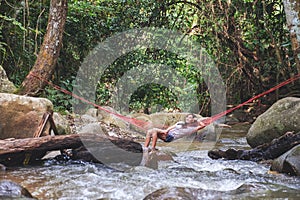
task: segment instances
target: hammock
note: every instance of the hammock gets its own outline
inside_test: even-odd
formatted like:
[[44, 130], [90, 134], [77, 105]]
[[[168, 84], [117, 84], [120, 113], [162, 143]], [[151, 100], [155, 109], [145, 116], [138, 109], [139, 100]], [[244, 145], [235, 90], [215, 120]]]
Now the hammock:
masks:
[[[125, 116], [120, 114], [104, 108], [77, 95], [59, 86], [32, 73], [28, 74], [42, 81], [43, 81], [54, 88], [55, 89], [73, 97], [86, 103], [93, 106], [98, 109], [106, 112], [112, 114], [117, 117], [144, 130], [146, 130], [150, 123], [145, 121]], [[266, 91], [259, 94], [240, 104], [230, 109], [226, 110], [211, 117], [207, 118], [202, 121], [205, 125], [206, 126], [210, 124], [231, 112], [257, 99], [274, 91], [300, 78], [300, 73], [289, 79], [277, 85]]]

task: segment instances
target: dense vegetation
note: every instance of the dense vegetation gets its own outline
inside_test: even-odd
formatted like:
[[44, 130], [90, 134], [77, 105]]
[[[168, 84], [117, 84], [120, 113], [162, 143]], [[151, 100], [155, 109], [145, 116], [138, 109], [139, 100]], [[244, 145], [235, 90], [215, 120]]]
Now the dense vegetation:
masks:
[[[136, 28], [157, 27], [179, 31], [184, 35], [206, 49], [218, 68], [227, 87], [227, 99], [229, 103], [234, 104], [240, 103], [254, 95], [267, 89], [297, 73], [283, 7], [282, 1], [278, 0], [268, 1], [242, 0], [195, 0], [185, 1], [167, 0], [163, 1], [151, 0], [128, 0], [124, 1], [104, 0], [68, 0], [68, 14], [63, 41], [63, 45], [52, 81], [68, 90], [72, 90], [78, 69], [88, 54], [96, 45], [117, 33]], [[13, 1], [0, 1], [0, 63], [16, 86], [20, 85], [34, 63], [46, 29], [50, 0], [28, 1], [11, 0]], [[166, 65], [170, 66], [194, 86], [202, 113], [209, 113], [209, 93], [202, 77], [185, 58], [174, 53], [162, 50], [148, 48], [134, 51], [117, 59], [105, 72], [98, 84], [96, 98], [98, 103], [102, 105], [112, 105], [111, 99], [115, 91], [114, 87], [124, 74], [136, 66], [146, 63], [156, 65]], [[130, 99], [130, 110], [142, 110], [146, 112], [154, 112], [163, 109], [181, 109], [176, 92], [159, 84], [144, 84], [133, 93]], [[69, 97], [48, 86], [41, 95], [52, 100], [58, 110], [71, 109], [72, 103]], [[297, 90], [296, 85], [287, 87], [282, 94], [278, 93], [270, 99], [262, 99], [268, 103], [272, 103], [281, 95], [295, 94]]]

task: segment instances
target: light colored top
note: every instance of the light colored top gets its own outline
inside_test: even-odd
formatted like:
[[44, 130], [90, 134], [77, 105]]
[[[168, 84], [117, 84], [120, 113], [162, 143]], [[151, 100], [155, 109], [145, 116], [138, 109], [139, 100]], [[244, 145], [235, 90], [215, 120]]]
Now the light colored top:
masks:
[[186, 124], [182, 121], [175, 123], [175, 128], [171, 129], [168, 133], [168, 134], [173, 136], [175, 141], [175, 139], [178, 139], [193, 133], [194, 131], [195, 133], [196, 126], [191, 126], [183, 127], [184, 124]]

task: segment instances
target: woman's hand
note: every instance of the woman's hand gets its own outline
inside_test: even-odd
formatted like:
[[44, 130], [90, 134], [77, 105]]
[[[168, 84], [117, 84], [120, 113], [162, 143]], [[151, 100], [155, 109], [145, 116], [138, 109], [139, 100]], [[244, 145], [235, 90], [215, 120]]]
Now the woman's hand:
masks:
[[203, 126], [206, 126], [212, 123], [212, 117], [208, 117], [206, 118], [205, 118], [201, 120], [198, 121], [199, 125], [201, 123], [205, 125]]
[[211, 118], [206, 118], [202, 120], [198, 120], [198, 124], [197, 129], [198, 130], [205, 128], [206, 126], [210, 124]]
[[199, 126], [197, 126], [197, 130], [199, 130], [205, 128], [207, 126], [203, 123], [199, 123]]

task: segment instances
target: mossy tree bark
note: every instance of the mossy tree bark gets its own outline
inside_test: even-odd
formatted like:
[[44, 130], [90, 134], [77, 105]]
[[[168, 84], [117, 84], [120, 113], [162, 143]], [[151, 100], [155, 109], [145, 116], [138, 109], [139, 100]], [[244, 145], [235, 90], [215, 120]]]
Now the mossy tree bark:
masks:
[[50, 5], [49, 16], [47, 28], [45, 36], [36, 61], [33, 67], [30, 72], [27, 76], [22, 83], [21, 88], [18, 94], [24, 94], [32, 96], [37, 96], [38, 93], [44, 88], [46, 84], [43, 80], [49, 80], [54, 72], [56, 62], [57, 62], [62, 44], [62, 40], [67, 14], [67, 0], [51, 0]]

